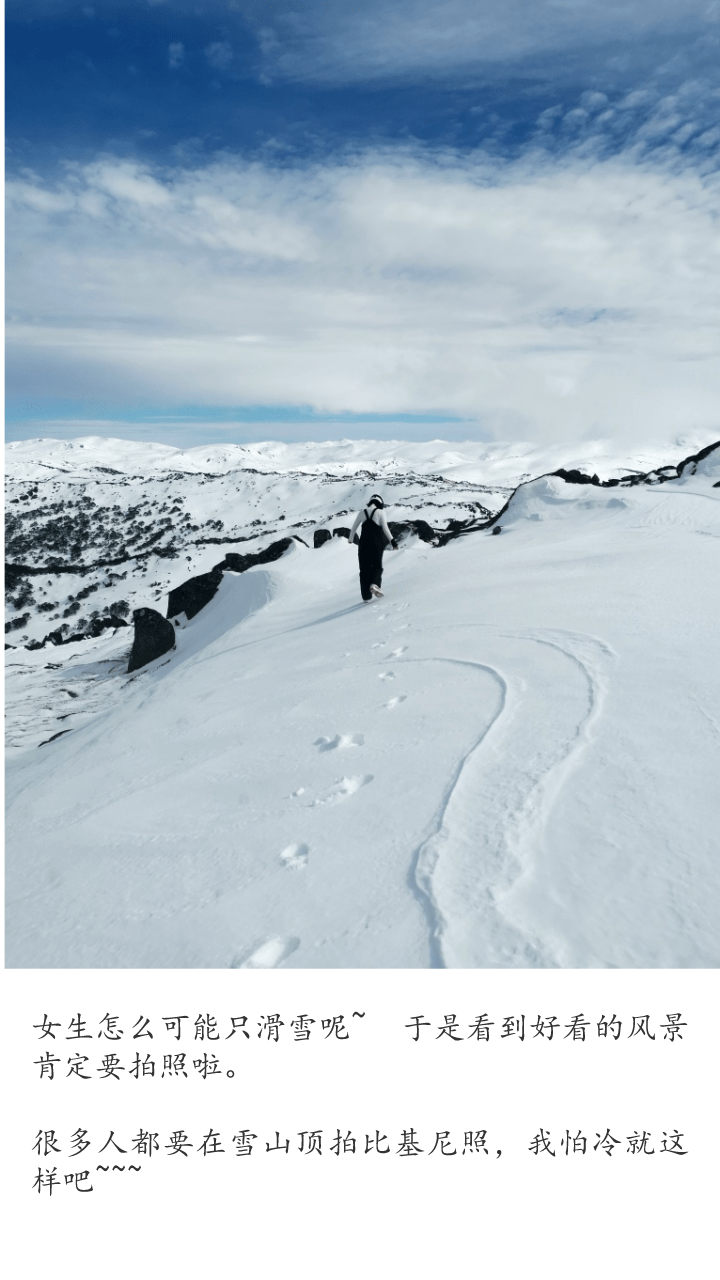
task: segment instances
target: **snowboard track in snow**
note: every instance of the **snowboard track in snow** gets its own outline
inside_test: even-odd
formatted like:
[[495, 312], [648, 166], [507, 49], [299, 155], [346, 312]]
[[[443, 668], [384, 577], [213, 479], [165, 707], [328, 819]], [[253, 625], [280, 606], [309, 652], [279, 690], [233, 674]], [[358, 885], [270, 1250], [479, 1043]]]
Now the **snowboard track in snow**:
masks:
[[[500, 689], [500, 704], [491, 721], [456, 766], [437, 813], [434, 830], [413, 853], [407, 882], [421, 905], [428, 925], [430, 967], [557, 967], [558, 963], [541, 943], [518, 930], [503, 914], [502, 899], [523, 874], [531, 870], [542, 850], [549, 817], [591, 739], [593, 725], [602, 712], [605, 689], [603, 667], [614, 655], [608, 646], [596, 637], [559, 631], [502, 633], [498, 638], [541, 645], [561, 655], [574, 667], [584, 686], [585, 708], [570, 730], [563, 731], [545, 750], [546, 758], [540, 768], [522, 754], [533, 706], [523, 692], [524, 680], [508, 676], [489, 663], [455, 658], [413, 659], [409, 661], [452, 663], [489, 673]], [[482, 958], [464, 961], [457, 956], [463, 949], [461, 928], [455, 939], [453, 913], [443, 907], [443, 888], [437, 884], [440, 872], [452, 879], [452, 863], [457, 860], [459, 881], [465, 876], [465, 893], [470, 869], [472, 901], [464, 904], [475, 937], [482, 937], [490, 924], [495, 937]], [[484, 777], [483, 758], [503, 729], [511, 734], [499, 785]], [[482, 806], [489, 793], [493, 799], [486, 812]], [[482, 858], [483, 843], [492, 856]], [[563, 697], [563, 689], [555, 689], [555, 696]]]
[[456, 659], [409, 659], [413, 662], [438, 662], [487, 672], [498, 686], [500, 694], [500, 704], [494, 716], [479, 737], [458, 763], [439, 809], [435, 831], [418, 847], [413, 855], [408, 875], [408, 883], [422, 906], [428, 924], [429, 934], [430, 968], [446, 968], [443, 957], [441, 939], [445, 923], [433, 891], [432, 878], [435, 862], [426, 855], [431, 843], [444, 828], [448, 809], [466, 764], [482, 744], [504, 712], [507, 695], [507, 683], [499, 671], [485, 663]]

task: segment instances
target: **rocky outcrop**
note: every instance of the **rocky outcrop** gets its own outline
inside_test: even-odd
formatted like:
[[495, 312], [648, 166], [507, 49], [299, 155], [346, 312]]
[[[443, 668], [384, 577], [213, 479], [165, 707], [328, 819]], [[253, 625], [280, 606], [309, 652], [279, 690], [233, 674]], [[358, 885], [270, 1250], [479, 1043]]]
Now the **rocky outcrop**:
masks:
[[449, 520], [447, 529], [437, 534], [437, 546], [442, 547], [456, 538], [472, 532], [481, 531], [491, 527], [501, 514], [507, 511], [507, 503], [496, 516], [478, 520], [471, 518], [466, 521]]
[[420, 540], [427, 544], [431, 544], [435, 541], [436, 533], [430, 525], [425, 521], [420, 518], [410, 522], [412, 527]]
[[417, 519], [405, 522], [399, 522], [389, 521], [388, 524], [394, 539], [397, 540], [401, 539], [409, 533], [415, 533], [421, 541], [430, 544], [434, 543], [438, 535], [427, 522], [421, 519]]
[[167, 618], [172, 618], [184, 612], [189, 620], [195, 616], [215, 596], [225, 571], [241, 573], [256, 565], [270, 563], [280, 558], [295, 540], [307, 546], [303, 539], [295, 535], [279, 540], [260, 552], [247, 554], [230, 552], [208, 572], [190, 579], [170, 592], [168, 598]]
[[150, 608], [141, 608], [134, 611], [133, 618], [135, 630], [133, 643], [128, 666], [128, 673], [136, 670], [168, 652], [175, 647], [175, 630], [172, 623], [155, 610]]
[[588, 485], [605, 488], [621, 486], [632, 487], [642, 484], [659, 484], [681, 477], [687, 468], [690, 474], [694, 474], [698, 463], [720, 448], [720, 441], [703, 448], [696, 454], [683, 459], [679, 464], [662, 466], [648, 473], [637, 473], [618, 478], [601, 481], [596, 474], [589, 476], [575, 469], [559, 469], [551, 474], [563, 479], [568, 483]]
[[[430, 544], [434, 543], [438, 535], [427, 522], [421, 519], [400, 522], [389, 521], [388, 526], [395, 540], [401, 540], [409, 534], [415, 533], [424, 542]], [[315, 534], [314, 546], [322, 546], [331, 536], [327, 530], [318, 530]], [[339, 526], [332, 531], [332, 536], [349, 538], [351, 529]]]
[[326, 529], [318, 529], [314, 531], [313, 538], [313, 542], [314, 550], [322, 546], [327, 542], [332, 541], [332, 535], [330, 531]]
[[49, 633], [41, 640], [34, 640], [27, 643], [24, 647], [29, 650], [43, 649], [48, 642], [54, 645], [66, 645], [90, 638], [96, 638], [101, 635], [104, 630], [129, 626], [126, 620], [114, 614], [109, 614], [94, 619], [86, 630], [66, 636], [59, 628]]
[[304, 540], [296, 535], [292, 535], [273, 543], [263, 551], [256, 553], [228, 553], [219, 567], [236, 572], [243, 572], [255, 565], [273, 562], [281, 557], [296, 540], [306, 546], [308, 545]]
[[189, 620], [193, 618], [215, 595], [223, 576], [222, 565], [218, 565], [206, 573], [192, 578], [171, 591], [168, 598], [167, 618], [172, 618], [184, 612]]

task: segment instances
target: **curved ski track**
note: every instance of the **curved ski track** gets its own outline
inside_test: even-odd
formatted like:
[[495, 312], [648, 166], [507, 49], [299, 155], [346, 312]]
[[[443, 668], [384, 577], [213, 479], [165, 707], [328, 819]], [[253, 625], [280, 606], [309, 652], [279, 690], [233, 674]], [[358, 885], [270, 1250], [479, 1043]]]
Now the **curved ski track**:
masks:
[[[565, 785], [591, 739], [593, 725], [601, 713], [606, 684], [604, 671], [613, 655], [609, 647], [595, 637], [562, 631], [498, 633], [503, 671], [486, 662], [439, 658], [414, 659], [410, 661], [449, 662], [489, 672], [501, 688], [501, 703], [495, 717], [458, 764], [439, 807], [434, 832], [414, 851], [407, 881], [423, 907], [429, 930], [430, 967], [558, 967], [551, 948], [515, 927], [503, 909], [504, 900], [523, 874], [529, 872], [542, 857], [547, 821]], [[542, 646], [540, 664], [555, 680], [527, 680], [527, 671], [539, 667], [537, 649], [532, 662], [514, 659], [512, 647]]]

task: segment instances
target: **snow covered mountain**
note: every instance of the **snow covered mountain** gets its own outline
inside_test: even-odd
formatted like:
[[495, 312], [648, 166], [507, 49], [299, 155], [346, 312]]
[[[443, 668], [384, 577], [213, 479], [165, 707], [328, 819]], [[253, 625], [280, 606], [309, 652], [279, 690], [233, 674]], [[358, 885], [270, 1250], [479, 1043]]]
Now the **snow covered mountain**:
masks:
[[[269, 967], [716, 966], [720, 961], [720, 869], [713, 834], [720, 749], [720, 678], [717, 659], [717, 574], [720, 531], [720, 447], [697, 440], [622, 456], [605, 445], [576, 448], [351, 442], [174, 450], [114, 440], [28, 441], [8, 446], [8, 586], [7, 964], [26, 967]], [[141, 607], [166, 612], [169, 593], [234, 553], [254, 553], [287, 536], [292, 540], [279, 560], [219, 576], [216, 593], [192, 619], [179, 615], [175, 649], [128, 675], [132, 611]], [[314, 549], [314, 532], [345, 527], [376, 488], [385, 495], [394, 522], [426, 521], [439, 537], [435, 547], [410, 534], [385, 559], [385, 598], [367, 606], [359, 600], [356, 552], [339, 536]]]

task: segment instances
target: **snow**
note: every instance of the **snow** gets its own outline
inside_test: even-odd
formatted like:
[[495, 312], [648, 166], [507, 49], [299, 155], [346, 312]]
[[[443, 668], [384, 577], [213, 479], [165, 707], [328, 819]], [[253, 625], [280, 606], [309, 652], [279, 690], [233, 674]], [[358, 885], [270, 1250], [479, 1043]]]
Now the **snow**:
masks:
[[520, 481], [563, 466], [574, 466], [604, 478], [629, 468], [646, 472], [666, 461], [668, 450], [683, 458], [708, 444], [706, 433], [690, 432], [674, 441], [633, 446], [632, 457], [615, 442], [606, 440], [538, 446], [525, 442], [510, 443], [471, 441], [451, 445], [441, 440], [425, 442], [356, 440], [294, 443], [267, 441], [242, 446], [233, 444], [202, 446], [184, 450], [164, 445], [93, 436], [70, 440], [51, 439], [14, 441], [6, 445], [6, 473], [18, 480], [36, 480], [48, 469], [69, 475], [85, 475], [105, 466], [140, 479], [161, 471], [224, 475], [239, 469], [255, 468], [259, 471], [341, 476], [365, 470], [390, 475], [436, 475], [451, 480], [515, 487]]
[[[235, 445], [186, 452], [87, 439], [83, 468], [110, 465], [138, 477], [125, 502], [155, 468], [223, 467], [267, 465], [265, 477], [252, 474], [262, 508], [274, 492], [287, 498], [291, 517], [316, 523], [328, 510], [327, 475], [341, 476], [337, 501], [361, 500], [388, 476], [399, 482], [387, 497], [412, 498], [412, 516], [435, 521], [449, 484], [495, 490], [520, 481], [531, 462], [537, 479], [521, 485], [501, 518], [501, 536], [480, 530], [436, 548], [411, 537], [385, 556], [384, 598], [365, 605], [358, 596], [356, 552], [340, 537], [315, 550], [297, 542], [278, 562], [225, 576], [211, 604], [177, 629], [177, 649], [128, 677], [129, 635], [121, 631], [57, 648], [8, 650], [9, 756], [7, 776], [7, 965], [26, 967], [715, 967], [720, 961], [720, 873], [713, 834], [720, 753], [720, 673], [717, 660], [717, 575], [720, 527], [720, 449], [666, 482], [602, 488], [541, 474], [560, 465], [620, 476], [678, 462], [691, 451], [617, 453], [518, 446], [379, 445], [375, 442], [252, 447], [254, 462], [239, 463]], [[79, 467], [79, 443], [45, 441], [13, 449], [9, 465], [25, 484], [45, 465]], [[205, 569], [224, 558], [225, 545], [202, 548]], [[165, 564], [175, 586], [197, 567]], [[427, 477], [427, 488], [412, 488], [407, 472]], [[497, 512], [507, 499], [506, 490], [485, 503]], [[373, 478], [359, 474], [371, 459]]]

